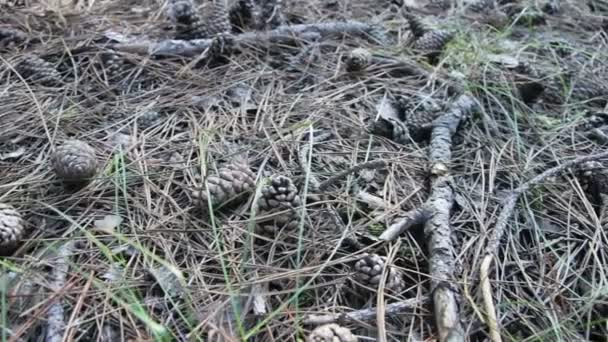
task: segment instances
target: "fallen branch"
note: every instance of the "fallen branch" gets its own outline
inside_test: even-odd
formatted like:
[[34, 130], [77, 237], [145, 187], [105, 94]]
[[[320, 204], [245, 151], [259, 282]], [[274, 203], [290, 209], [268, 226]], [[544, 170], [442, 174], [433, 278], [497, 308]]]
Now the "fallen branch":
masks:
[[50, 289], [55, 292], [54, 297], [56, 297], [50, 306], [48, 311], [47, 332], [45, 342], [62, 342], [65, 328], [63, 303], [59, 294], [65, 286], [66, 278], [69, 268], [69, 258], [72, 253], [73, 247], [74, 246], [72, 242], [67, 242], [60, 247], [57, 254], [57, 259], [54, 263], [51, 275]]
[[390, 226], [380, 235], [379, 239], [385, 241], [390, 241], [394, 240], [401, 234], [411, 227], [415, 225], [423, 224], [428, 221], [431, 217], [433, 213], [426, 203], [420, 207], [412, 210], [404, 214], [400, 220]]
[[418, 209], [407, 213], [405, 219], [398, 222], [390, 227], [381, 235], [381, 239], [388, 241], [396, 239], [402, 231], [415, 224], [425, 223], [424, 231], [430, 256], [430, 267], [431, 289], [433, 296], [434, 313], [440, 341], [464, 341], [464, 334], [460, 322], [456, 292], [453, 288], [452, 283], [454, 268], [454, 249], [452, 243], [452, 228], [450, 222], [450, 214], [453, 204], [453, 191], [450, 185], [449, 165], [451, 160], [452, 137], [455, 133], [460, 123], [467, 118], [476, 107], [476, 103], [472, 97], [465, 94], [458, 97], [452, 104], [450, 110], [437, 118], [433, 124], [430, 147], [430, 154], [432, 182], [430, 198]]
[[[382, 30], [376, 25], [355, 21], [346, 21], [342, 22], [334, 22], [280, 26], [275, 29], [267, 31], [247, 32], [233, 36], [234, 43], [252, 45], [268, 42], [277, 41], [292, 40], [296, 37], [314, 39], [322, 39], [332, 35], [339, 34], [366, 35], [374, 38], [383, 44], [387, 43]], [[177, 40], [167, 40], [158, 42], [146, 41], [139, 38], [129, 38], [119, 33], [107, 31], [106, 36], [111, 39], [120, 41], [112, 47], [117, 50], [138, 54], [195, 56], [203, 52], [211, 46], [215, 39]]]
[[480, 278], [483, 295], [484, 303], [488, 317], [486, 324], [488, 324], [492, 341], [496, 342], [501, 340], [496, 321], [496, 310], [492, 300], [489, 276], [490, 268], [496, 252], [506, 229], [508, 221], [513, 212], [520, 195], [526, 192], [531, 188], [541, 183], [548, 178], [552, 177], [575, 165], [604, 158], [608, 158], [608, 152], [604, 152], [598, 154], [581, 157], [565, 162], [562, 164], [547, 170], [527, 181], [511, 192], [502, 202], [502, 209], [497, 219], [496, 224], [488, 240], [485, 250], [485, 254], [480, 267]]
[[[340, 322], [358, 322], [371, 321], [377, 318], [377, 308], [368, 308], [347, 313], [337, 314], [316, 315], [312, 314], [307, 316], [303, 319], [303, 323], [307, 325], [319, 325]], [[384, 312], [388, 316], [401, 314], [411, 312], [417, 307], [427, 304], [430, 298], [421, 298], [423, 299], [413, 298], [385, 305]]]

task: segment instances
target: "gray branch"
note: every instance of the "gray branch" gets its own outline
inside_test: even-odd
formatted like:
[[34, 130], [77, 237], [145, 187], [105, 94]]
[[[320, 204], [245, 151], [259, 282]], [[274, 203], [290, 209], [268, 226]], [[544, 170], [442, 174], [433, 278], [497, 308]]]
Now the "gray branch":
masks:
[[[314, 315], [315, 314], [308, 315], [303, 319], [303, 323], [307, 325], [319, 325], [340, 322], [360, 322], [371, 321], [377, 318], [377, 308], [370, 308], [350, 312], [348, 313], [336, 314]], [[387, 316], [396, 315], [411, 312], [416, 308], [425, 305], [430, 300], [427, 298], [413, 298], [389, 304], [387, 304], [384, 309]]]
[[450, 221], [450, 213], [453, 205], [454, 197], [452, 188], [450, 184], [449, 166], [451, 161], [452, 138], [461, 122], [465, 120], [476, 107], [476, 101], [470, 96], [465, 94], [459, 96], [452, 104], [449, 110], [434, 121], [431, 138], [430, 149], [431, 171], [433, 177], [430, 197], [420, 208], [406, 213], [405, 218], [392, 225], [379, 238], [386, 241], [396, 240], [400, 233], [415, 224], [425, 223], [424, 231], [430, 256], [430, 274], [435, 318], [439, 334], [439, 341], [464, 341], [464, 333], [460, 323], [458, 308], [457, 294], [452, 285], [455, 262], [454, 258], [455, 252], [452, 243], [452, 227]]
[[434, 122], [432, 131], [430, 148], [431, 172], [434, 178], [432, 182], [431, 195], [427, 202], [429, 207], [433, 208], [433, 216], [425, 223], [425, 234], [427, 238], [430, 257], [430, 267], [431, 287], [433, 295], [434, 314], [439, 334], [440, 341], [464, 341], [464, 334], [460, 321], [457, 300], [457, 295], [452, 285], [455, 261], [454, 257], [455, 253], [452, 241], [452, 227], [450, 221], [450, 214], [454, 200], [453, 190], [450, 184], [449, 166], [451, 161], [452, 138], [461, 122], [467, 118], [476, 107], [476, 101], [470, 96], [465, 94], [458, 97], [452, 104], [450, 110], [443, 114]]
[[426, 203], [420, 207], [407, 212], [402, 216], [400, 220], [394, 223], [390, 226], [380, 235], [379, 239], [385, 241], [391, 241], [397, 239], [400, 234], [401, 234], [411, 227], [415, 225], [422, 224], [428, 221], [432, 217], [433, 213]]
[[61, 291], [65, 286], [66, 278], [69, 268], [69, 258], [72, 253], [73, 247], [74, 246], [72, 242], [67, 242], [59, 248], [57, 258], [53, 265], [54, 266], [50, 276], [51, 277], [50, 288], [55, 292], [53, 296], [56, 297], [48, 309], [47, 332], [45, 342], [62, 342], [65, 329], [64, 313], [63, 304], [61, 298]]
[[490, 236], [485, 252], [486, 255], [494, 254], [498, 247], [507, 225], [509, 219], [512, 214], [518, 199], [520, 195], [527, 191], [532, 187], [538, 185], [548, 178], [555, 176], [561, 173], [565, 170], [576, 165], [604, 158], [608, 158], [608, 152], [604, 152], [598, 154], [580, 157], [574, 159], [563, 163], [547, 170], [527, 181], [514, 190], [503, 200], [502, 209], [497, 219], [495, 227]]
[[[253, 45], [263, 42], [279, 42], [296, 38], [321, 39], [338, 34], [347, 34], [370, 37], [382, 44], [387, 43], [383, 30], [376, 25], [354, 21], [346, 21], [342, 22], [334, 22], [280, 26], [275, 29], [267, 31], [247, 32], [234, 36], [234, 42], [238, 44]], [[199, 55], [211, 46], [213, 39], [179, 40], [168, 40], [155, 42], [125, 37], [121, 33], [109, 32], [105, 36], [120, 42], [113, 46], [114, 49], [137, 54], [194, 56]]]

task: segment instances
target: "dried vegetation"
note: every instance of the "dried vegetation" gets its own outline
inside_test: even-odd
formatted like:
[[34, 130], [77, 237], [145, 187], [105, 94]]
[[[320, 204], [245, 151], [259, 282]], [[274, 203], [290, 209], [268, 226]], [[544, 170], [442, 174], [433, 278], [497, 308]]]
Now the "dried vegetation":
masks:
[[[608, 6], [604, 0], [346, 1], [241, 0], [222, 2], [100, 0], [96, 1], [0, 1], [0, 254], [1, 334], [11, 341], [95, 341], [142, 340], [261, 341], [410, 340], [603, 341], [608, 334], [608, 164], [605, 147], [608, 142]], [[553, 166], [555, 171], [533, 178]]]

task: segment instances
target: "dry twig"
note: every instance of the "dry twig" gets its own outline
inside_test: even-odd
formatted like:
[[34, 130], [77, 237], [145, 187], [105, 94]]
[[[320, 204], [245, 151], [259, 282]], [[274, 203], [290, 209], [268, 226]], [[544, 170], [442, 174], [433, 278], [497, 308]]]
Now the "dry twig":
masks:
[[[303, 323], [309, 325], [319, 325], [338, 322], [362, 322], [374, 320], [377, 314], [377, 308], [368, 308], [341, 314], [309, 315], [304, 318]], [[430, 300], [427, 298], [413, 298], [385, 305], [384, 311], [387, 316], [402, 314], [411, 311], [418, 306], [425, 305]]]
[[[376, 39], [383, 44], [387, 43], [383, 36], [382, 32], [378, 26], [366, 23], [355, 21], [346, 21], [344, 22], [334, 22], [280, 26], [272, 30], [260, 32], [247, 32], [234, 36], [234, 43], [239, 44], [255, 45], [262, 42], [292, 40], [297, 37], [310, 39], [311, 38], [318, 39], [337, 34], [342, 34], [365, 35]], [[214, 39], [178, 40], [167, 40], [158, 42], [146, 41], [139, 38], [129, 38], [119, 33], [113, 32], [107, 32], [106, 36], [120, 42], [114, 45], [115, 49], [122, 51], [140, 54], [194, 56], [203, 52], [212, 45]]]
[[491, 264], [499, 245], [501, 239], [506, 229], [508, 221], [514, 210], [518, 199], [520, 195], [526, 192], [531, 188], [541, 183], [548, 178], [552, 177], [559, 174], [570, 167], [583, 163], [608, 157], [608, 152], [604, 152], [598, 154], [581, 157], [568, 161], [562, 164], [547, 170], [527, 181], [514, 190], [503, 200], [502, 209], [497, 219], [496, 224], [489, 238], [485, 251], [485, 255], [480, 266], [481, 284], [483, 295], [484, 303], [488, 317], [486, 318], [490, 331], [492, 341], [496, 342], [501, 340], [496, 319], [496, 310], [493, 303], [489, 275]]
[[72, 242], [68, 242], [59, 247], [57, 259], [54, 264], [54, 267], [51, 273], [51, 280], [50, 287], [55, 293], [56, 298], [50, 306], [48, 314], [46, 342], [59, 342], [63, 340], [65, 326], [63, 305], [59, 293], [65, 286], [66, 278], [69, 268], [69, 257], [72, 253], [72, 250], [74, 246]]

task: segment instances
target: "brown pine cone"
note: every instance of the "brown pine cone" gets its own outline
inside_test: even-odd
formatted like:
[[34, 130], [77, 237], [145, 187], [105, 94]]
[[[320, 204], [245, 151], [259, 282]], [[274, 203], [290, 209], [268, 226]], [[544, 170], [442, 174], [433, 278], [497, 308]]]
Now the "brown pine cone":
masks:
[[358, 338], [354, 335], [352, 333], [349, 329], [342, 327], [337, 324], [325, 324], [314, 329], [308, 337], [306, 342], [357, 342]]
[[346, 71], [351, 72], [357, 72], [362, 71], [368, 67], [371, 63], [372, 59], [372, 55], [367, 49], [361, 48], [354, 48], [348, 55], [345, 59], [345, 67]]
[[25, 42], [28, 37], [26, 33], [20, 30], [9, 28], [0, 28], [0, 48], [11, 47], [19, 45]]
[[255, 1], [256, 0], [239, 0], [230, 7], [229, 12], [229, 16], [230, 22], [233, 27], [241, 31], [245, 31], [246, 28], [253, 27], [253, 28], [258, 27], [257, 21], [260, 17], [261, 13], [259, 7]]
[[495, 5], [494, 0], [470, 0], [464, 4], [467, 10], [478, 13], [483, 12], [487, 12], [493, 9], [494, 9]]
[[198, 13], [191, 0], [171, 0], [167, 10], [167, 15], [174, 25], [177, 32], [176, 38], [185, 40], [211, 38], [220, 34], [230, 33], [232, 28], [230, 23], [228, 11], [222, 1], [205, 4], [202, 10], [202, 14]]
[[432, 58], [436, 57], [441, 53], [445, 46], [454, 36], [452, 32], [441, 30], [434, 30], [426, 33], [416, 40], [414, 44], [414, 49], [423, 52], [426, 57]]
[[388, 120], [392, 126], [391, 139], [396, 142], [400, 144], [407, 144], [410, 140], [410, 131], [406, 123], [396, 119], [389, 118]]
[[14, 69], [25, 79], [48, 86], [56, 86], [61, 84], [61, 76], [58, 70], [50, 63], [38, 56], [31, 54], [26, 54], [23, 59]]
[[412, 33], [413, 36], [417, 39], [421, 37], [430, 30], [430, 29], [419, 17], [414, 14], [405, 11], [404, 15], [408, 22], [409, 28]]
[[608, 87], [604, 82], [597, 80], [593, 77], [579, 77], [576, 82], [572, 83], [572, 100], [579, 102], [584, 102], [588, 101], [591, 103], [596, 104], [603, 107], [608, 100]]
[[592, 104], [596, 104], [603, 107], [606, 103], [608, 98], [608, 88], [601, 82], [595, 81], [593, 77], [589, 77], [581, 76], [574, 82], [569, 81], [569, 77], [557, 77], [545, 83], [542, 95], [543, 101], [550, 104], [563, 104], [567, 102], [585, 102], [589, 101]]
[[258, 0], [261, 10], [261, 17], [258, 23], [262, 26], [257, 29], [273, 29], [283, 24], [285, 21], [283, 13], [283, 0]]
[[[356, 280], [366, 287], [376, 289], [381, 280], [383, 269], [386, 263], [386, 257], [383, 257], [376, 254], [371, 254], [365, 253], [356, 263], [354, 267], [355, 275]], [[404, 287], [402, 276], [400, 272], [394, 267], [388, 266], [387, 272], [388, 273], [385, 285], [386, 289], [391, 291], [398, 292], [402, 291]]]
[[405, 123], [396, 119], [390, 118], [381, 118], [374, 121], [370, 121], [366, 128], [372, 134], [379, 135], [385, 137], [394, 141], [400, 144], [407, 144], [410, 140], [409, 129]]
[[200, 19], [194, 7], [192, 0], [169, 0], [166, 12], [168, 18], [178, 29], [182, 27], [187, 28], [193, 27]]
[[257, 215], [263, 217], [258, 224], [260, 234], [272, 236], [276, 235], [276, 233], [284, 228], [290, 230], [295, 230], [299, 224], [299, 213], [295, 210], [302, 205], [301, 200], [298, 194], [298, 190], [290, 179], [284, 176], [273, 176], [270, 181], [270, 184], [266, 185], [262, 190], [262, 195], [257, 203], [258, 209]]
[[66, 141], [60, 146], [56, 148], [52, 158], [52, 165], [58, 177], [66, 183], [78, 185], [85, 184], [93, 178], [97, 171], [97, 162], [94, 149], [84, 141], [72, 139]]
[[11, 206], [6, 204], [0, 203], [0, 255], [10, 251], [13, 248], [21, 241], [24, 233], [24, 224], [20, 214]]
[[208, 3], [202, 8], [204, 26], [200, 28], [203, 35], [203, 38], [211, 38], [220, 34], [230, 34], [232, 27], [230, 23], [228, 11], [223, 2], [220, 0], [212, 3]]
[[206, 189], [204, 183], [202, 188], [195, 191], [193, 196], [200, 208], [205, 212], [209, 211], [209, 204], [215, 209], [221, 205], [234, 204], [238, 202], [243, 196], [251, 191], [255, 188], [255, 175], [247, 165], [235, 162], [226, 165], [219, 168], [217, 174], [209, 176], [206, 181], [208, 187]]
[[116, 82], [124, 79], [128, 73], [131, 66], [125, 59], [116, 53], [112, 52], [107, 52], [100, 55], [101, 61], [103, 68], [103, 72], [107, 80]]

